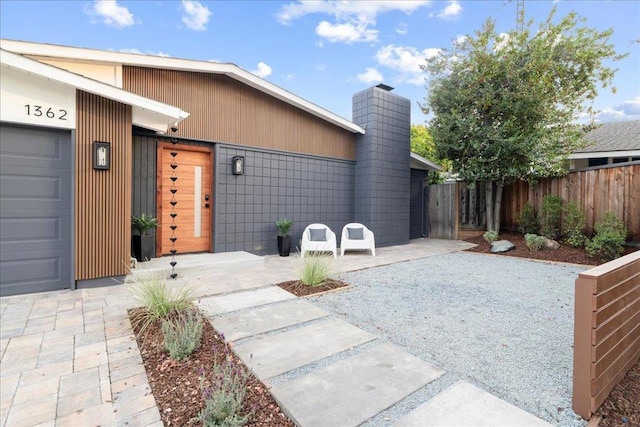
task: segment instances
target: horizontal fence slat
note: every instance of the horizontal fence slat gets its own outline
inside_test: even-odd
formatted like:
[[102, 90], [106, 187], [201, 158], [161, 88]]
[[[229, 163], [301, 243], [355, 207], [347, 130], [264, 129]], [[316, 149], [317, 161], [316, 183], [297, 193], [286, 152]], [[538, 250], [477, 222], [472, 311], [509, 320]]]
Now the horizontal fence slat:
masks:
[[596, 306], [599, 307], [603, 307], [618, 299], [632, 290], [636, 286], [640, 285], [640, 272], [626, 278], [621, 278], [622, 280], [618, 282], [613, 286], [609, 287], [606, 292], [600, 292], [594, 297]]
[[635, 289], [594, 313], [592, 325], [595, 329], [612, 317], [618, 312], [622, 310], [626, 307], [634, 303], [638, 299], [640, 298], [640, 286], [637, 286]]
[[635, 332], [640, 331], [640, 329], [633, 328], [631, 333], [625, 336], [612, 347], [611, 347], [607, 353], [598, 360], [595, 361], [592, 376], [592, 378], [597, 378], [605, 372], [609, 367], [613, 365], [620, 355], [635, 345], [640, 347], [640, 335], [632, 333]]
[[630, 359], [640, 351], [640, 335], [634, 342], [621, 353], [618, 356], [610, 366], [599, 375], [595, 377], [592, 376], [592, 380], [591, 389], [592, 395], [596, 395], [602, 391], [604, 387], [610, 384], [611, 380], [616, 377], [619, 372], [624, 369]]
[[611, 351], [629, 335], [640, 335], [640, 322], [638, 322], [638, 316], [628, 317], [626, 322], [623, 323], [619, 328], [600, 343], [598, 343], [593, 347], [592, 356], [592, 361], [595, 363], [602, 359], [605, 355]]
[[618, 313], [618, 315], [613, 317], [599, 327], [592, 330], [592, 342], [597, 344], [601, 342], [623, 324], [625, 323], [625, 318], [624, 314], [631, 313], [635, 313], [632, 318], [640, 322], [640, 300], [638, 300], [628, 306], [624, 313]]

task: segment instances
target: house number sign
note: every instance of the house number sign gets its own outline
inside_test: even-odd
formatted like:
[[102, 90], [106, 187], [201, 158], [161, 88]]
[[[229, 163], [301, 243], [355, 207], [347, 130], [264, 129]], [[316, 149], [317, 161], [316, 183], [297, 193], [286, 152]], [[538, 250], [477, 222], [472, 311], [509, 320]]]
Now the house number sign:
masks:
[[24, 105], [27, 116], [43, 117], [54, 120], [61, 120], [66, 121], [68, 113], [66, 109], [61, 109], [57, 108], [33, 104], [26, 104]]

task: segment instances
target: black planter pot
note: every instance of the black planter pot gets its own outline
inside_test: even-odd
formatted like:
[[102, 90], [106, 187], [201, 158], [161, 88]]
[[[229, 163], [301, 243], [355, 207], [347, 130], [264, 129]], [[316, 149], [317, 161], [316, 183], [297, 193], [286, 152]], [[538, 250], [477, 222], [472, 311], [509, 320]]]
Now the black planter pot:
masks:
[[152, 235], [132, 235], [133, 243], [133, 247], [135, 258], [139, 261], [146, 261], [154, 257], [154, 243], [155, 237]]
[[286, 235], [287, 236], [280, 236], [280, 234], [277, 238], [279, 255], [283, 257], [286, 257], [290, 255], [291, 244], [291, 240], [290, 236]]

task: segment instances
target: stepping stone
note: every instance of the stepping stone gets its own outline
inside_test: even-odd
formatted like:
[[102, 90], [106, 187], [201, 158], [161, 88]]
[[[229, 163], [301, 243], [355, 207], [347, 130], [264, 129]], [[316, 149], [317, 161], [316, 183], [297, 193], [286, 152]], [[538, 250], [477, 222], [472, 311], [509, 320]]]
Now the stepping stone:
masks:
[[395, 427], [447, 426], [458, 425], [488, 426], [551, 427], [548, 423], [464, 381], [458, 381], [417, 408], [396, 423]]
[[271, 390], [273, 395], [296, 424], [304, 427], [347, 426], [359, 425], [442, 375], [444, 372], [390, 344], [386, 343], [284, 384]]
[[302, 299], [297, 299], [280, 303], [259, 307], [249, 312], [234, 313], [218, 316], [210, 320], [216, 330], [223, 333], [227, 341], [233, 341], [271, 331], [310, 321], [316, 319], [328, 316], [328, 312]]
[[296, 298], [294, 295], [276, 286], [269, 286], [269, 287], [246, 291], [232, 293], [227, 295], [215, 296], [200, 299], [197, 303], [198, 306], [207, 317], [243, 309]]
[[259, 379], [263, 380], [287, 372], [305, 365], [365, 343], [374, 340], [375, 336], [356, 327], [342, 320], [330, 318], [311, 325], [272, 335], [244, 344], [234, 345], [234, 350], [244, 363], [249, 366]]

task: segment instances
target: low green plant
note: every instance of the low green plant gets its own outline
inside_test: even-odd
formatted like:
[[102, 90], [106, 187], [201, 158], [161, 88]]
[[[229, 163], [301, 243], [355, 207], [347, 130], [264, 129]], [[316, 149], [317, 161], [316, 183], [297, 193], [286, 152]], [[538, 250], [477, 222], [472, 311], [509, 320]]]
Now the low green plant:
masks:
[[586, 219], [584, 214], [576, 202], [571, 202], [566, 206], [565, 217], [565, 227], [564, 232], [565, 236], [565, 242], [574, 247], [583, 247], [589, 240], [583, 232], [586, 225]]
[[307, 252], [304, 258], [301, 258], [301, 263], [299, 271], [299, 280], [305, 285], [315, 287], [323, 284], [334, 274], [335, 270], [334, 261], [333, 257], [327, 255], [311, 252]]
[[602, 220], [598, 222], [594, 225], [595, 235], [592, 240], [587, 243], [585, 247], [588, 253], [592, 257], [596, 257], [605, 262], [618, 258], [624, 251], [624, 244], [628, 233], [623, 221], [616, 216], [613, 212], [607, 212]]
[[540, 233], [544, 236], [550, 239], [554, 239], [557, 238], [560, 232], [560, 228], [562, 215], [562, 199], [558, 196], [552, 195], [548, 195], [543, 198], [539, 219], [540, 223]]
[[147, 213], [143, 213], [139, 216], [132, 216], [132, 227], [141, 235], [147, 234], [148, 231], [155, 228], [159, 225], [157, 218], [151, 216], [146, 214]]
[[164, 339], [164, 345], [171, 358], [175, 360], [181, 360], [192, 354], [195, 349], [199, 346], [201, 340], [203, 327], [203, 320], [202, 316], [197, 309], [193, 308], [185, 311], [176, 313], [163, 319], [161, 329]]
[[538, 222], [534, 206], [531, 203], [527, 202], [525, 206], [518, 216], [516, 221], [518, 230], [522, 235], [531, 234], [537, 234], [538, 230]]
[[536, 251], [540, 250], [543, 246], [545, 242], [545, 237], [534, 234], [527, 234], [523, 237], [525, 238], [525, 242], [527, 246], [530, 251]]
[[205, 401], [205, 406], [191, 422], [199, 422], [206, 427], [231, 427], [244, 426], [248, 421], [249, 415], [241, 415], [242, 404], [246, 393], [247, 376], [242, 366], [235, 365], [233, 361], [227, 358], [223, 363], [215, 363], [210, 377], [205, 376], [204, 370], [200, 372], [200, 388]]
[[483, 236], [484, 240], [489, 244], [491, 244], [497, 239], [498, 235], [499, 234], [495, 231], [488, 231], [483, 234]]
[[286, 218], [281, 218], [277, 220], [276, 219], [275, 223], [281, 236], [287, 236], [293, 224], [293, 220]]
[[136, 279], [137, 283], [131, 286], [130, 291], [135, 301], [142, 305], [141, 309], [136, 311], [131, 317], [131, 321], [134, 327], [140, 327], [141, 333], [151, 324], [157, 321], [165, 318], [172, 313], [186, 310], [191, 308], [194, 297], [194, 289], [188, 285], [176, 286], [171, 286], [167, 284], [167, 280], [163, 276], [157, 275], [148, 275], [150, 276], [139, 275]]

